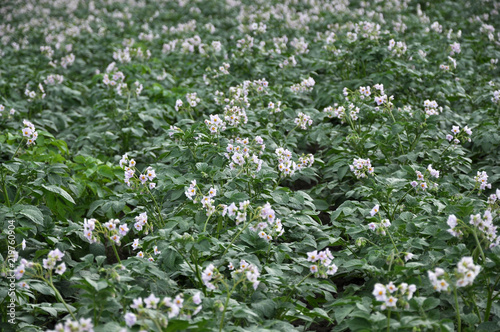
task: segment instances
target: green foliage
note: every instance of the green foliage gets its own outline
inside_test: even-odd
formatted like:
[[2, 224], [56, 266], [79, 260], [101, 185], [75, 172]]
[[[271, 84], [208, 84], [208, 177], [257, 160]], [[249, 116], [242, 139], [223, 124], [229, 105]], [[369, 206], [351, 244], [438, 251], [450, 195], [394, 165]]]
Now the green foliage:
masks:
[[[223, 331], [500, 331], [500, 238], [497, 234], [500, 178], [498, 4], [493, 1], [293, 1], [289, 3], [211, 0], [202, 2], [162, 1], [27, 3], [12, 0], [2, 3], [0, 82], [0, 271], [5, 278], [0, 281], [0, 330], [49, 331], [74, 324], [73, 330]], [[15, 317], [10, 314], [9, 303], [15, 303]]]

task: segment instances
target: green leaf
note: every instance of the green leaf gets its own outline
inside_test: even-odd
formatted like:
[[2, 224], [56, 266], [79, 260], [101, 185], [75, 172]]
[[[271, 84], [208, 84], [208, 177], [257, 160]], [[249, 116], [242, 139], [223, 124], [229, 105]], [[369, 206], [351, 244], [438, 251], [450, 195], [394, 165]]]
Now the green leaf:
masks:
[[352, 306], [346, 306], [344, 307], [335, 308], [334, 311], [334, 316], [338, 324], [340, 324], [354, 309], [354, 307]]
[[49, 313], [51, 316], [56, 317], [57, 317], [57, 310], [51, 307], [40, 306], [39, 308]]
[[37, 207], [29, 205], [22, 205], [16, 204], [18, 205], [14, 205], [13, 210], [25, 216], [35, 223], [39, 225], [43, 225], [43, 215], [42, 213]]
[[423, 302], [422, 306], [423, 310], [427, 311], [432, 309], [436, 307], [440, 304], [440, 300], [437, 298], [428, 298]]
[[42, 283], [31, 283], [30, 286], [33, 289], [44, 295], [50, 295], [55, 296], [55, 293], [53, 289], [47, 285]]
[[42, 185], [43, 188], [51, 192], [58, 194], [68, 201], [74, 204], [76, 204], [71, 195], [63, 189], [54, 185]]
[[99, 290], [99, 287], [97, 283], [89, 277], [87, 276], [84, 277], [84, 278], [87, 282], [87, 283], [93, 287], [96, 291]]
[[258, 302], [252, 303], [251, 306], [263, 316], [266, 317], [272, 317], [276, 308], [276, 303], [272, 300], [268, 299]]
[[348, 325], [351, 331], [373, 331], [372, 324], [366, 319], [359, 317], [357, 317], [353, 319], [349, 321], [348, 320]]

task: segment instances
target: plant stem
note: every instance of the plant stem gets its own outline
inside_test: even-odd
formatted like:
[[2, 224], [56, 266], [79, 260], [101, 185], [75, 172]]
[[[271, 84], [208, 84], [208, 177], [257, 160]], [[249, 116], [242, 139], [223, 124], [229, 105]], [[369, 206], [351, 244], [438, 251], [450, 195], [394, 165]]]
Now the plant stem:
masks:
[[204, 284], [200, 276], [192, 266], [188, 260], [186, 258], [178, 249], [174, 247], [177, 252], [181, 255], [184, 260], [188, 265], [194, 274], [195, 274], [199, 281], [202, 286]]
[[224, 256], [232, 245], [241, 234], [251, 223], [255, 218], [255, 215], [249, 222], [245, 223], [243, 228], [239, 231], [228, 246], [222, 255], [223, 256]]
[[[233, 292], [236, 287], [241, 281], [242, 279], [239, 280], [239, 281], [234, 284], [230, 292], [228, 292], [228, 293], [224, 307], [222, 314], [221, 321], [219, 329], [219, 331], [222, 331], [224, 320], [225, 314], [228, 304], [228, 303]], [[227, 289], [227, 284], [226, 287]]]
[[161, 226], [164, 226], [164, 222], [161, 213], [161, 211], [157, 202], [154, 196], [151, 192], [149, 188], [149, 187], [146, 186], [147, 189], [149, 193], [152, 198], [156, 208], [160, 221]]
[[[302, 282], [306, 280], [306, 279], [312, 275], [314, 274], [312, 273], [310, 273], [307, 275], [296, 284], [290, 291], [285, 300], [284, 303], [288, 302], [295, 288], [299, 287]], [[282, 311], [278, 317], [278, 319], [281, 319], [281, 315], [284, 313]]]
[[159, 332], [162, 332], [163, 331], [160, 325], [156, 319], [153, 319], [153, 321], [155, 325], [158, 329]]
[[[59, 292], [55, 287], [52, 280], [52, 275], [50, 272], [48, 283], [55, 293], [57, 299], [64, 305], [71, 316], [76, 322], [77, 320], [77, 319], [67, 304], [64, 300]], [[45, 281], [47, 282], [46, 278]]]
[[[398, 140], [400, 149], [402, 154], [404, 154], [404, 151], [402, 146], [401, 139], [399, 133], [397, 133]], [[393, 121], [393, 123], [396, 123], [396, 121], [392, 113], [392, 111], [390, 107], [388, 107], [388, 110], [391, 117]]]
[[120, 265], [122, 264], [122, 263], [118, 254], [117, 250], [113, 241], [111, 240], [110, 239], [112, 247], [115, 254]]
[[129, 91], [128, 96], [126, 110], [128, 111], [129, 110], [130, 100], [131, 93]]
[[289, 132], [288, 133], [285, 138], [285, 142], [286, 141], [288, 137], [293, 131], [299, 127], [299, 125], [298, 125], [295, 127]]
[[203, 233], [207, 232], [206, 231], [206, 228], [209, 220], [211, 216], [211, 213], [207, 218], [205, 224], [204, 223]]
[[[202, 280], [201, 277], [197, 256], [196, 254], [195, 256], [193, 252], [192, 254], [192, 258], [193, 258], [196, 270], [196, 273], [198, 280]], [[203, 292], [206, 297], [206, 288], [203, 288]]]
[[395, 207], [392, 214], [392, 220], [394, 220], [395, 214], [396, 211], [400, 204], [406, 196], [413, 188], [410, 188], [403, 196], [398, 202]]
[[21, 146], [24, 141], [24, 136], [22, 140], [20, 143], [14, 153], [12, 157], [12, 159], [14, 159]]
[[[488, 296], [487, 301], [484, 318], [484, 320], [486, 323], [489, 319], [490, 314], [493, 301], [493, 297], [492, 297], [495, 285], [493, 288], [490, 288], [490, 279], [488, 275], [487, 280]], [[476, 243], [481, 255], [483, 262], [483, 264], [486, 264], [486, 258], [479, 240], [477, 234], [475, 225], [471, 228], [473, 229], [473, 233]]]

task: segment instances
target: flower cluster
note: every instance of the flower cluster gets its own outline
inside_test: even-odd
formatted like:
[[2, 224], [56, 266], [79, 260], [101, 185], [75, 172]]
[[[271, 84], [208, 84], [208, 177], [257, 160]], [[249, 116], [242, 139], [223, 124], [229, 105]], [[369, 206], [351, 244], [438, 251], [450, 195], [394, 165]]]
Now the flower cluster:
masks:
[[[146, 258], [146, 256], [148, 257], [148, 261], [152, 262], [156, 261], [155, 260], [150, 252], [146, 252], [146, 253], [141, 250], [136, 255], [136, 257], [141, 258]], [[137, 239], [134, 239], [131, 245], [133, 250], [138, 250], [141, 246], [140, 242], [139, 244], [139, 239], [135, 238]], [[161, 252], [156, 245], [155, 247], [154, 245], [152, 253], [156, 256], [161, 254]], [[137, 221], [137, 216], [136, 219]]]
[[497, 90], [493, 92], [493, 97], [491, 99], [493, 103], [498, 103], [496, 104], [500, 103], [500, 90]]
[[203, 281], [205, 286], [209, 289], [214, 290], [216, 289], [215, 284], [218, 278], [222, 277], [221, 276], [218, 271], [213, 264], [209, 264], [202, 273], [201, 275], [202, 281]]
[[268, 104], [268, 108], [270, 111], [270, 113], [280, 113], [282, 111], [281, 108], [282, 102], [280, 101], [276, 102], [278, 103], [269, 102]]
[[143, 89], [143, 85], [138, 81], [137, 80], [134, 84], [136, 87], [135, 91], [134, 91], [137, 96], [139, 96], [141, 93]]
[[466, 126], [465, 126], [461, 131], [459, 126], [452, 126], [452, 130], [450, 131], [454, 134], [453, 135], [449, 134], [446, 135], [446, 139], [450, 142], [452, 141], [456, 145], [460, 143], [462, 139], [463, 140], [470, 142], [471, 142], [471, 138], [470, 137], [472, 134], [472, 130]]
[[56, 267], [57, 262], [61, 261], [65, 254], [58, 249], [57, 249], [50, 251], [46, 259], [43, 259], [43, 267], [48, 270], [52, 271], [54, 268], [56, 273], [61, 275], [66, 271], [66, 267], [65, 263], [61, 263]]
[[476, 185], [479, 189], [480, 190], [485, 190], [486, 188], [491, 189], [491, 183], [489, 183], [487, 182], [488, 178], [488, 176], [486, 172], [484, 171], [478, 171], [476, 176], [474, 178]]
[[427, 173], [432, 177], [436, 179], [439, 178], [440, 172], [434, 169], [431, 164], [429, 164], [425, 173], [424, 174], [421, 172], [417, 170], [416, 173], [417, 177], [417, 181], [413, 181], [411, 182], [411, 186], [415, 188], [424, 190], [428, 189], [430, 184], [432, 189], [433, 188], [437, 188], [438, 184], [429, 179], [425, 176]]
[[[380, 218], [379, 222], [372, 222], [368, 224], [368, 228], [373, 231], [377, 231], [377, 234], [386, 235], [386, 229], [391, 226], [391, 222], [387, 219], [382, 219]], [[373, 216], [378, 215], [380, 216], [379, 211], [380, 213], [380, 207], [377, 203], [371, 210], [370, 213], [371, 217], [375, 217]]]
[[348, 113], [346, 113], [346, 110], [344, 106], [337, 106], [337, 104], [334, 105], [334, 107], [330, 106], [324, 109], [323, 112], [327, 113], [327, 116], [330, 118], [335, 117], [341, 120], [341, 123], [345, 123], [346, 119], [346, 114], [349, 114], [351, 120], [355, 121], [358, 119], [358, 115], [360, 111], [360, 108], [355, 106], [354, 104], [350, 103], [348, 106]]
[[236, 48], [237, 47], [241, 53], [244, 53], [253, 49], [254, 45], [254, 39], [253, 37], [249, 35], [245, 35], [243, 39], [237, 40]]
[[493, 223], [493, 216], [490, 210], [486, 210], [484, 213], [482, 219], [480, 214], [472, 215], [471, 214], [469, 223], [474, 226], [480, 231], [490, 244], [490, 248], [492, 248], [500, 245], [500, 236], [497, 235], [497, 227]]
[[281, 221], [278, 217], [277, 219], [275, 213], [270, 204], [266, 202], [266, 204], [262, 208], [260, 212], [260, 216], [263, 221], [259, 222], [256, 226], [249, 226], [249, 229], [253, 231], [258, 232], [259, 237], [267, 241], [273, 240], [273, 236], [277, 237], [281, 236], [284, 232], [283, 226]]
[[337, 272], [338, 268], [333, 262], [334, 257], [328, 248], [324, 250], [319, 252], [316, 250], [307, 253], [307, 261], [314, 263], [310, 267], [310, 272], [314, 274], [316, 278], [317, 277], [322, 278], [326, 278], [330, 275], [334, 275]]
[[372, 222], [368, 224], [369, 229], [373, 231], [375, 231], [379, 234], [384, 235], [386, 235], [386, 229], [391, 226], [391, 221], [390, 223], [389, 219], [383, 219], [378, 223]]
[[[3, 111], [5, 110], [5, 106], [1, 104], [0, 105], [0, 117], [3, 116]], [[16, 111], [14, 108], [11, 108], [9, 112], [10, 115], [14, 115]]]
[[[191, 200], [193, 200], [193, 197], [195, 197], [197, 192], [196, 190], [197, 185], [196, 180], [192, 180], [190, 185], [188, 189], [185, 192], [186, 197]], [[196, 201], [195, 202], [196, 204]]]
[[183, 105], [183, 104], [182, 100], [178, 99], [179, 100], [176, 100], [175, 110], [177, 111], [181, 110], [181, 109]]
[[375, 40], [379, 38], [381, 28], [380, 24], [375, 23], [366, 21], [362, 21], [360, 22], [355, 24], [354, 30], [356, 34], [360, 34], [364, 38], [368, 38], [372, 40]]
[[[135, 175], [136, 169], [135, 170], [136, 162], [134, 159], [129, 159], [128, 154], [124, 154], [119, 162], [121, 168], [124, 169], [124, 183], [131, 187], [131, 181], [135, 179]], [[150, 166], [148, 166], [145, 171], [145, 172], [140, 174], [137, 178], [142, 185], [146, 185], [148, 182], [148, 188], [153, 190], [156, 186], [156, 182], [151, 182], [156, 178], [156, 174], [154, 169]]]
[[297, 62], [294, 56], [293, 55], [288, 58], [283, 60], [283, 62], [279, 63], [279, 67], [282, 69], [288, 67], [295, 67], [297, 64]]
[[395, 43], [394, 39], [391, 39], [389, 42], [388, 50], [393, 52], [392, 53], [392, 54], [398, 57], [406, 53], [407, 48], [406, 43], [400, 41], [396, 42]]
[[410, 307], [408, 302], [412, 297], [416, 290], [416, 285], [413, 284], [409, 285], [406, 283], [402, 283], [397, 287], [392, 281], [385, 285], [380, 283], [376, 283], [373, 290], [372, 294], [378, 302], [384, 302], [381, 306], [380, 310], [384, 310], [387, 308], [396, 308], [398, 303], [405, 308]]
[[[21, 259], [20, 263], [22, 263], [13, 271], [16, 279], [17, 280], [21, 279], [26, 272], [26, 268], [30, 268], [33, 267], [33, 263], [28, 261], [24, 259]], [[13, 260], [17, 261], [18, 257], [18, 253], [16, 251], [16, 254], [12, 257], [16, 258]]]
[[307, 115], [300, 111], [296, 119], [295, 117], [294, 123], [302, 129], [306, 130], [309, 125], [309, 127], [312, 125], [313, 121], [310, 116]]
[[47, 330], [47, 332], [64, 332], [73, 331], [90, 332], [94, 332], [94, 327], [92, 323], [92, 319], [90, 318], [86, 319], [81, 317], [79, 321], [77, 321], [67, 320], [64, 324], [62, 323], [58, 323], [58, 324], [54, 326], [54, 330]]
[[490, 206], [490, 208], [496, 203], [499, 201], [500, 197], [500, 189], [496, 189], [496, 191], [495, 193], [490, 195], [488, 199], [488, 203]]
[[[135, 217], [135, 219], [134, 228], [138, 231], [142, 231], [144, 226], [148, 225], [147, 224], [148, 219], [147, 212], [144, 212]], [[120, 233], [121, 235], [125, 235], [126, 234], [128, 230], [126, 225], [122, 226], [119, 227]]]
[[73, 64], [75, 60], [75, 55], [72, 53], [66, 56], [61, 58], [60, 62], [61, 66], [65, 69], [67, 69], [67, 67], [73, 65]]
[[250, 87], [251, 87], [256, 91], [260, 93], [261, 92], [266, 92], [267, 94], [266, 88], [268, 88], [269, 84], [267, 80], [265, 78], [261, 78], [263, 79], [260, 79], [252, 81], [244, 81], [243, 86], [245, 87], [243, 88]]
[[456, 282], [457, 287], [464, 287], [468, 285], [472, 285], [476, 277], [479, 273], [481, 269], [479, 265], [474, 265], [472, 257], [463, 257], [457, 265], [458, 280]]
[[439, 107], [436, 101], [425, 100], [424, 103], [424, 110], [427, 116], [437, 115], [442, 111], [442, 107]]
[[35, 92], [37, 91], [32, 91], [27, 88], [29, 87], [26, 87], [25, 91], [25, 95], [28, 99], [29, 102], [31, 102], [37, 98], [42, 99], [44, 99], [46, 95], [45, 91], [41, 83], [39, 83], [38, 87], [40, 91], [40, 93]]
[[[456, 281], [455, 282], [456, 287], [464, 287], [473, 284], [474, 280], [480, 271], [480, 266], [473, 263], [472, 257], [464, 257], [457, 263], [457, 268], [455, 272]], [[449, 291], [449, 287], [451, 280], [451, 276], [441, 268], [436, 268], [433, 272], [428, 270], [428, 277], [434, 289], [439, 292], [444, 291]]]
[[233, 271], [231, 274], [234, 279], [240, 281], [247, 281], [252, 284], [252, 288], [253, 287], [255, 291], [260, 283], [258, 279], [260, 277], [260, 273], [255, 265], [249, 263], [242, 259], [239, 264], [239, 268], [235, 269], [234, 265], [231, 263], [229, 263], [228, 268]]
[[98, 238], [94, 235], [93, 231], [95, 230], [96, 225], [98, 222], [95, 218], [87, 219], [85, 218], [84, 221], [83, 230], [84, 236], [90, 243], [94, 243], [98, 241]]
[[230, 142], [226, 148], [226, 152], [224, 155], [227, 159], [231, 161], [228, 166], [232, 170], [238, 167], [244, 168], [246, 172], [253, 177], [255, 177], [255, 172], [260, 172], [264, 161], [257, 156], [262, 154], [265, 147], [263, 140], [260, 136], [256, 136], [251, 142], [249, 138], [236, 138], [234, 141], [230, 139]]
[[130, 63], [134, 57], [141, 60], [144, 59], [149, 59], [151, 55], [151, 51], [150, 50], [146, 50], [146, 54], [144, 54], [144, 52], [141, 47], [137, 48], [132, 48], [128, 46], [123, 49], [118, 49], [117, 51], [113, 52], [113, 59], [121, 63]]
[[290, 43], [291, 46], [295, 48], [296, 54], [307, 54], [309, 51], [308, 47], [308, 43], [305, 41], [304, 37], [299, 37], [301, 38], [294, 38]]
[[35, 128], [35, 126], [31, 122], [27, 120], [23, 120], [23, 125], [25, 126], [22, 130], [23, 136], [28, 138], [27, 139], [27, 144], [28, 146], [34, 144], [36, 139], [38, 138], [38, 133]]
[[201, 101], [202, 100], [198, 97], [196, 92], [192, 92], [194, 93], [187, 93], [185, 97], [186, 97], [188, 104], [193, 108], [197, 106]]
[[49, 46], [40, 46], [40, 52], [44, 55], [50, 59], [51, 59], [54, 54], [54, 50]]
[[45, 84], [48, 85], [62, 84], [64, 77], [61, 75], [56, 74], [52, 74], [48, 76], [47, 77], [44, 81]]
[[297, 168], [296, 162], [292, 161], [292, 152], [287, 149], [279, 148], [278, 148], [274, 151], [278, 158], [278, 168], [282, 175], [287, 176], [292, 176]]
[[206, 215], [209, 216], [215, 212], [216, 208], [214, 204], [214, 198], [217, 194], [217, 189], [213, 187], [209, 188], [207, 195], [197, 195], [197, 189], [199, 189], [197, 186], [196, 180], [192, 180], [189, 187], [185, 192], [186, 197], [194, 202], [194, 203], [201, 202], [202, 206], [206, 211]]
[[[450, 65], [446, 64], [442, 64], [438, 67], [442, 70], [447, 71], [451, 70], [450, 69]], [[451, 64], [454, 67], [452, 68], [456, 68], [457, 64], [457, 61], [453, 58], [449, 56], [448, 59]]]
[[374, 167], [372, 167], [370, 159], [364, 159], [358, 158], [357, 160], [355, 157], [353, 164], [349, 165], [351, 170], [355, 175], [358, 179], [367, 177], [367, 174], [373, 174], [374, 172]]
[[208, 216], [212, 215], [215, 211], [214, 200], [213, 198], [216, 196], [217, 192], [218, 191], [214, 188], [212, 186], [209, 190], [208, 194], [202, 197], [201, 202], [203, 207], [206, 211], [206, 215]]
[[218, 71], [219, 69], [220, 74], [224, 75], [228, 75], [229, 73], [230, 64], [224, 62], [222, 66], [219, 66]]
[[[136, 311], [136, 313], [128, 312], [124, 315], [124, 319], [127, 326], [130, 328], [135, 325], [138, 321], [153, 318], [158, 319], [159, 323], [166, 326], [167, 320], [159, 314], [166, 314], [169, 320], [178, 317], [188, 319], [197, 314], [202, 308], [201, 292], [197, 292], [196, 294], [186, 300], [183, 293], [179, 294], [172, 299], [171, 297], [165, 297], [161, 300], [152, 293], [147, 298], [137, 298], [133, 299], [133, 304], [129, 306]], [[157, 310], [153, 317], [151, 310]]]
[[291, 91], [297, 94], [297, 93], [301, 93], [308, 92], [312, 91], [313, 87], [314, 87], [315, 83], [314, 79], [311, 77], [308, 78], [303, 80], [301, 83], [295, 84], [290, 87]]
[[224, 108], [224, 119], [227, 123], [229, 125], [233, 127], [236, 127], [242, 124], [246, 124], [248, 122], [248, 118], [246, 113], [245, 108], [235, 105], [226, 105]]
[[205, 119], [205, 123], [208, 128], [212, 134], [216, 134], [226, 129], [226, 123], [220, 119], [219, 115], [210, 115], [210, 119]]
[[449, 227], [450, 228], [446, 231], [449, 233], [453, 236], [455, 237], [459, 237], [463, 234], [457, 226], [458, 224], [457, 219], [455, 215], [451, 215], [448, 217], [447, 224]]
[[251, 203], [247, 200], [239, 203], [239, 209], [234, 202], [229, 205], [230, 206], [223, 204], [222, 206], [223, 210], [222, 210], [221, 214], [223, 217], [227, 215], [229, 217], [235, 220], [236, 225], [238, 225], [242, 222], [246, 222], [247, 216], [247, 210]]
[[450, 55], [454, 55], [456, 52], [457, 54], [461, 53], [461, 45], [459, 43], [455, 42], [451, 44], [450, 45]]
[[315, 159], [313, 154], [307, 154], [307, 155], [300, 156], [298, 161], [296, 164], [296, 169], [300, 170], [305, 168], [310, 167], [313, 165]]
[[119, 96], [123, 95], [123, 89], [127, 89], [127, 85], [128, 84], [124, 83], [125, 77], [125, 75], [115, 67], [115, 62], [113, 62], [107, 67], [106, 72], [103, 76], [103, 84], [108, 87], [115, 88]]

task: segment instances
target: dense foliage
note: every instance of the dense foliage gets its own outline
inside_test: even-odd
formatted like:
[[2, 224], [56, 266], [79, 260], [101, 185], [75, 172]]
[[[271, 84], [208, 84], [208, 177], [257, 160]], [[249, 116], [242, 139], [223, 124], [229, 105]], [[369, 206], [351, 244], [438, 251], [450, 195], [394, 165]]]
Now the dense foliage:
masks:
[[493, 1], [418, 1], [294, 0], [284, 1], [208, 0], [201, 1], [79, 0], [38, 1], [10, 0], [0, 4], [0, 206], [1, 328], [7, 331], [212, 331], [412, 331], [500, 331], [500, 237], [497, 232], [500, 189], [500, 3]]

